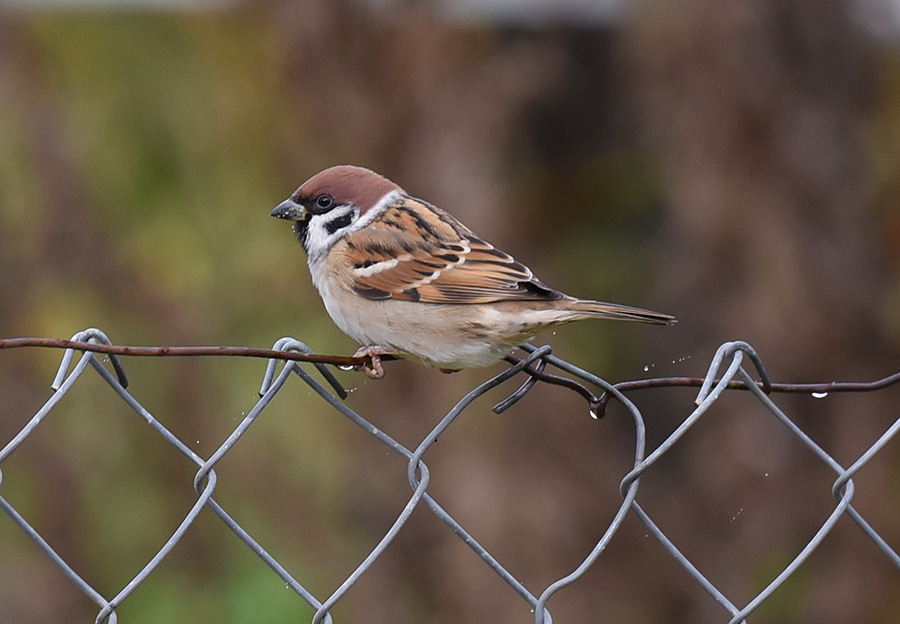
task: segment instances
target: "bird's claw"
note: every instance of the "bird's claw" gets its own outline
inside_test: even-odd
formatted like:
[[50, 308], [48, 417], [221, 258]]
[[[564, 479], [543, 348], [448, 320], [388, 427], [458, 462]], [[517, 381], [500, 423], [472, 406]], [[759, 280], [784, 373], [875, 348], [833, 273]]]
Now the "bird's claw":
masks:
[[382, 347], [375, 345], [370, 345], [360, 348], [354, 355], [354, 357], [365, 357], [366, 361], [357, 367], [357, 370], [362, 370], [370, 379], [381, 379], [384, 375], [384, 370], [381, 356], [388, 355], [388, 356], [395, 355], [397, 352], [388, 348]]
[[368, 354], [368, 360], [360, 366], [361, 370], [371, 379], [381, 379], [384, 375], [384, 370], [380, 355], [376, 354]]

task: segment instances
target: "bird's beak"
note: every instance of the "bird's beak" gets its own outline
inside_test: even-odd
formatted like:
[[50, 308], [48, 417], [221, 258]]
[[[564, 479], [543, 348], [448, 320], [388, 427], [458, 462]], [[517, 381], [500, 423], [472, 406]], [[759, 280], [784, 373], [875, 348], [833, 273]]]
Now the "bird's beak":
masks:
[[281, 219], [296, 221], [304, 221], [308, 216], [307, 210], [301, 205], [291, 199], [287, 199], [274, 208], [270, 214], [270, 216]]

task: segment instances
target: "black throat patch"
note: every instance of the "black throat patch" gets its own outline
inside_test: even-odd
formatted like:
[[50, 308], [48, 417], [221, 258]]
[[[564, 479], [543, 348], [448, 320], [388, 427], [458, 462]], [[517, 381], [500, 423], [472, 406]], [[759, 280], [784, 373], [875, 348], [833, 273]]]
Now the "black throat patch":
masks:
[[304, 250], [304, 251], [308, 253], [307, 236], [309, 222], [308, 218], [301, 221], [295, 221], [293, 224], [293, 231], [297, 239], [300, 243]]

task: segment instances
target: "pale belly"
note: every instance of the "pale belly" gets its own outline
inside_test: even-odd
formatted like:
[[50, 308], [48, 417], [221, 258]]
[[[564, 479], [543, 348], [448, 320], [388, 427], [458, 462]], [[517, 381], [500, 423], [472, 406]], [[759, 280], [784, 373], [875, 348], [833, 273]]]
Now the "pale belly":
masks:
[[440, 368], [453, 369], [491, 365], [501, 359], [514, 348], [526, 342], [530, 335], [520, 331], [499, 332], [492, 328], [490, 313], [485, 314], [482, 305], [465, 305], [417, 304], [405, 301], [385, 300], [381, 301], [366, 301], [361, 305], [326, 306], [333, 320], [346, 333], [362, 345], [377, 345], [406, 353]]
[[546, 327], [574, 320], [560, 310], [541, 308], [536, 301], [533, 307], [524, 307], [520, 301], [488, 304], [435, 304], [388, 299], [372, 300], [362, 297], [334, 281], [323, 280], [316, 284], [331, 318], [340, 329], [364, 346], [374, 345], [398, 351], [443, 369], [455, 369], [486, 366], [498, 361]]

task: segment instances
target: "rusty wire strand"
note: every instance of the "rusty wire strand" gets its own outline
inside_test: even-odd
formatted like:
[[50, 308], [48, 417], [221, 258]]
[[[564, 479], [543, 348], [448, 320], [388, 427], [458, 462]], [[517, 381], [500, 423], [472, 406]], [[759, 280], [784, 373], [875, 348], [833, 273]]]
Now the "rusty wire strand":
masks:
[[224, 346], [142, 346], [103, 344], [55, 338], [35, 337], [18, 337], [14, 338], [0, 339], [0, 349], [35, 347], [69, 349], [114, 355], [146, 357], [186, 357], [209, 356], [229, 356], [274, 359], [328, 364], [336, 366], [362, 366], [368, 362], [368, 357], [341, 356], [248, 347]]
[[[44, 337], [18, 337], [0, 339], [0, 349], [29, 348], [27, 347], [66, 349], [115, 355], [145, 357], [183, 357], [216, 356], [245, 357], [326, 364], [339, 367], [352, 367], [357, 370], [371, 363], [368, 356], [343, 356], [249, 347], [223, 346], [138, 346], [109, 344]], [[533, 381], [527, 382], [507, 399], [497, 404], [494, 411], [500, 414], [531, 389], [537, 380], [572, 390], [588, 401], [590, 411], [599, 417], [604, 415], [610, 399], [609, 392], [604, 392], [598, 397], [584, 385], [570, 378], [545, 372], [543, 365], [535, 364], [523, 370]], [[768, 391], [776, 393], [788, 393], [823, 394], [835, 392], [872, 392], [900, 383], [900, 371], [876, 380], [865, 382], [853, 382], [771, 383]], [[671, 376], [624, 381], [613, 385], [623, 393], [639, 390], [669, 387], [702, 387], [705, 378], [681, 376]], [[749, 386], [743, 381], [733, 380], [728, 383], [727, 389], [748, 390]], [[521, 358], [511, 354], [503, 359], [511, 365], [517, 365]], [[381, 361], [392, 361], [391, 357], [383, 357]], [[762, 382], [755, 382], [756, 386], [762, 388]]]

